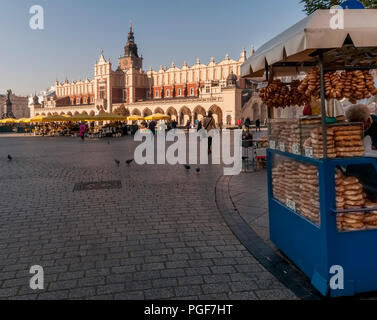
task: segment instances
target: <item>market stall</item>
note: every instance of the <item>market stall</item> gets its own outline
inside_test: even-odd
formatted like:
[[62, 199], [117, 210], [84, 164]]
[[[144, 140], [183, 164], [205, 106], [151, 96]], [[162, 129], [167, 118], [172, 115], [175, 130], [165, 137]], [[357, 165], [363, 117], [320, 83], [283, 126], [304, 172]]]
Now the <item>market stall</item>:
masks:
[[[318, 10], [264, 45], [241, 66], [242, 77], [249, 78], [266, 76], [267, 85], [259, 94], [269, 109], [269, 147], [267, 155], [270, 238], [282, 252], [290, 258], [311, 280], [314, 287], [323, 295], [348, 296], [363, 292], [377, 291], [377, 259], [375, 247], [377, 240], [377, 194], [373, 186], [364, 183], [363, 179], [352, 173], [352, 168], [369, 168], [371, 174], [377, 174], [377, 159], [364, 156], [364, 124], [347, 122], [343, 114], [335, 114], [331, 108], [335, 100], [347, 99], [353, 104], [377, 94], [373, 76], [369, 70], [377, 68], [377, 10], [343, 10], [344, 28], [334, 29], [332, 23], [335, 15], [328, 10]], [[277, 107], [308, 106], [314, 110], [315, 101], [319, 101], [320, 111], [308, 116], [277, 119], [275, 111]], [[334, 267], [343, 269], [344, 283], [332, 283]], [[287, 75], [290, 81], [285, 81]]]

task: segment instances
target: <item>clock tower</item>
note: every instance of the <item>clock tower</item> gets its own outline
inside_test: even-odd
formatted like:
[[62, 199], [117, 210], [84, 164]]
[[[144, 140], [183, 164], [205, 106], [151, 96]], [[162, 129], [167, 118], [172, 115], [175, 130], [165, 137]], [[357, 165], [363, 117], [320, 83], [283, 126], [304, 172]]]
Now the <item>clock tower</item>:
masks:
[[125, 46], [124, 49], [124, 56], [119, 57], [119, 67], [121, 70], [125, 70], [133, 68], [134, 69], [142, 69], [142, 64], [143, 58], [138, 56], [138, 49], [136, 44], [132, 27], [132, 23], [130, 23], [130, 29], [128, 35], [128, 41]]

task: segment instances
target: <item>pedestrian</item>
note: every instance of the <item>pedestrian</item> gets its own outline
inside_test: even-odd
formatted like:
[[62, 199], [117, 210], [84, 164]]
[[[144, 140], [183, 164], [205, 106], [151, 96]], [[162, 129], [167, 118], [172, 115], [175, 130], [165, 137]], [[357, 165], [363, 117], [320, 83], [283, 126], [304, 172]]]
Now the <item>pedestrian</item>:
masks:
[[148, 128], [150, 129], [153, 135], [155, 135], [155, 130], [156, 124], [154, 120], [153, 120], [151, 121], [150, 122]]
[[199, 131], [203, 128], [202, 121], [199, 121], [197, 127], [197, 131]]
[[[365, 151], [365, 156], [377, 158], [377, 119], [376, 115], [372, 114], [367, 106], [362, 104], [356, 104], [349, 107], [345, 114], [350, 123], [362, 123], [364, 126], [364, 133], [363, 148]], [[363, 186], [363, 191], [367, 194], [369, 199], [373, 202], [377, 202], [377, 171], [372, 163], [359, 164], [351, 164], [347, 166], [346, 172], [348, 176], [352, 176], [358, 178]], [[345, 141], [351, 140], [349, 139]]]
[[83, 141], [85, 139], [86, 127], [85, 123], [83, 121], [82, 124], [80, 126], [79, 131], [79, 135]]
[[246, 128], [249, 128], [251, 124], [250, 118], [248, 118], [245, 120], [245, 124]]
[[[213, 114], [210, 110], [207, 115], [204, 119], [203, 122], [203, 126], [207, 133], [211, 130], [216, 128], [215, 119], [213, 118]], [[210, 136], [208, 136], [208, 153], [210, 153], [212, 152], [211, 147], [212, 149], [212, 137]]]
[[257, 119], [256, 122], [256, 132], [259, 131], [261, 131], [261, 127], [260, 129], [261, 123], [259, 119]]
[[372, 156], [377, 157], [377, 115], [371, 114], [369, 109], [366, 105], [360, 104], [350, 106], [346, 112], [346, 116], [349, 122], [359, 123], [363, 123], [364, 127], [364, 146], [366, 153]]

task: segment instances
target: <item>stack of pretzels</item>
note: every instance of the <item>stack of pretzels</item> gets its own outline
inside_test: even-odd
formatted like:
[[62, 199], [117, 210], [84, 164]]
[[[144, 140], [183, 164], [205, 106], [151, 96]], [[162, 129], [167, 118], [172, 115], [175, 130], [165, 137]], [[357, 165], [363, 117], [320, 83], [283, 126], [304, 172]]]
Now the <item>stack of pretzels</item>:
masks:
[[334, 72], [329, 72], [324, 75], [325, 86], [325, 93], [326, 99], [339, 99], [339, 100], [343, 98], [343, 83], [339, 74], [340, 73]]
[[320, 76], [319, 69], [317, 68], [313, 68], [307, 75], [298, 87], [298, 91], [303, 94], [307, 97], [312, 97], [319, 98], [320, 94]]
[[260, 97], [265, 104], [272, 107], [283, 107], [289, 106], [289, 87], [285, 84], [279, 79], [273, 81], [265, 88], [260, 89], [260, 94], [259, 92]]
[[374, 84], [374, 79], [369, 70], [363, 70], [365, 71], [358, 70], [353, 71], [345, 71], [341, 73], [340, 80], [342, 84], [343, 88], [343, 92], [342, 97], [349, 99], [350, 102], [354, 104], [359, 100], [369, 98], [374, 95], [377, 95], [377, 89]]
[[272, 185], [274, 198], [284, 204], [289, 200], [295, 203], [295, 211], [314, 223], [319, 224], [320, 220], [320, 206], [319, 191], [318, 170], [316, 166], [307, 164], [292, 160], [284, 160], [275, 166], [272, 170]]
[[364, 221], [365, 216], [363, 212], [357, 212], [357, 209], [363, 208], [367, 202], [367, 196], [364, 192], [362, 185], [356, 177], [346, 177], [338, 170], [335, 175], [336, 193], [336, 206], [338, 210], [347, 209], [355, 209], [355, 212], [342, 214], [338, 214], [337, 219], [337, 226], [339, 231], [349, 231], [362, 230], [366, 229]]
[[298, 207], [297, 211], [302, 215], [314, 223], [319, 224], [320, 220], [320, 203], [319, 192], [318, 169], [316, 166], [303, 163], [300, 163], [298, 167], [299, 185], [299, 198]]
[[349, 125], [333, 126], [336, 153], [337, 157], [352, 157], [363, 156], [365, 155], [365, 151], [363, 143], [363, 130], [362, 125], [354, 124]]
[[299, 181], [297, 175], [294, 173], [297, 171], [298, 163], [292, 160], [284, 160], [272, 169], [272, 178], [273, 194], [276, 199], [285, 204], [288, 199], [296, 203], [298, 203], [300, 196], [298, 192]]

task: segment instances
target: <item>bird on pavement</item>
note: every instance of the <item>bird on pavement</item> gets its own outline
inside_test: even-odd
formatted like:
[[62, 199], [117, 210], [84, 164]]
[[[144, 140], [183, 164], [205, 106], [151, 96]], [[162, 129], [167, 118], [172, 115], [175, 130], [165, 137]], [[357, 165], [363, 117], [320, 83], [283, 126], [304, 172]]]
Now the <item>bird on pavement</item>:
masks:
[[118, 159], [114, 159], [114, 161], [117, 165], [118, 167], [120, 165], [120, 161]]
[[7, 159], [8, 157], [8, 161], [11, 161], [13, 159], [11, 155], [8, 154]]
[[196, 172], [199, 173], [201, 169], [200, 168], [196, 168]]
[[134, 160], [135, 159], [133, 159], [128, 159], [130, 160], [126, 160], [126, 163], [129, 167], [130, 165]]
[[190, 170], [191, 168], [191, 166], [189, 165], [184, 165], [184, 166], [186, 170]]

